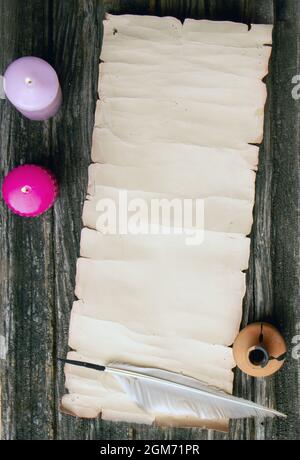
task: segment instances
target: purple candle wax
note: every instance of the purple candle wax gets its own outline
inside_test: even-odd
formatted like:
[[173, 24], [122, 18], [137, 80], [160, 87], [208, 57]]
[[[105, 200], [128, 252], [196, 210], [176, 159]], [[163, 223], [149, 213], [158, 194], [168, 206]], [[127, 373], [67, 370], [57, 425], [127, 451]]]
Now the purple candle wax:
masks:
[[7, 97], [14, 106], [26, 117], [32, 120], [43, 121], [55, 116], [59, 109], [62, 103], [62, 93], [57, 75], [53, 67], [45, 61], [39, 58], [33, 57], [23, 57], [10, 64], [5, 73], [4, 78], [4, 90]]
[[52, 173], [46, 169], [42, 167], [34, 165], [24, 165], [14, 169], [5, 177], [2, 188], [3, 199], [11, 210], [16, 214], [18, 214], [24, 217], [35, 217], [40, 215], [47, 211], [54, 203], [57, 196], [58, 189], [57, 182]]

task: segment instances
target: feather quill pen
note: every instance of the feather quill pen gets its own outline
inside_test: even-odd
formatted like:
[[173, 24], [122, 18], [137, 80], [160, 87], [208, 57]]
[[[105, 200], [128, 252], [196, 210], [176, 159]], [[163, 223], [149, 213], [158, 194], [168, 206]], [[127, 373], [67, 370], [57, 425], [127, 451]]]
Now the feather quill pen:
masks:
[[126, 364], [115, 363], [105, 366], [77, 361], [60, 359], [63, 363], [109, 373], [115, 376], [123, 389], [137, 405], [150, 413], [155, 412], [163, 414], [172, 414], [197, 417], [201, 419], [233, 419], [253, 417], [286, 417], [285, 415], [277, 411], [243, 399], [235, 397], [190, 377], [159, 369], [138, 367]]

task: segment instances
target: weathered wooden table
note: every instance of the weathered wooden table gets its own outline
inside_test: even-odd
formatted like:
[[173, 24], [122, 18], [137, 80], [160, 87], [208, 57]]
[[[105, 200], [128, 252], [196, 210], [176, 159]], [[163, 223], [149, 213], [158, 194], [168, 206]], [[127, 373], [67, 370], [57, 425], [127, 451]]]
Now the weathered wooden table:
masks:
[[269, 95], [266, 113], [264, 142], [261, 146], [250, 266], [244, 312], [244, 323], [255, 320], [267, 320], [278, 326], [284, 333], [291, 351], [293, 337], [300, 333], [300, 221], [299, 217], [300, 179], [300, 101], [291, 96], [293, 76], [300, 74], [300, 2], [295, 0], [134, 0], [0, 0], [0, 75], [13, 59], [25, 55], [36, 55], [48, 60], [58, 71], [64, 94], [64, 108], [54, 120], [44, 123], [31, 122], [23, 118], [5, 101], [0, 101], [0, 119], [1, 179], [13, 166], [30, 162], [46, 165], [54, 171], [60, 182], [60, 197], [53, 210], [36, 220], [27, 220], [11, 215], [1, 200], [0, 207], [1, 243], [0, 247], [1, 303], [0, 317], [2, 398], [2, 439], [296, 439], [300, 439], [299, 408], [299, 376], [300, 364], [290, 353], [286, 365], [276, 377], [265, 381], [255, 381], [237, 372], [235, 389], [237, 394], [271, 405], [288, 414], [288, 421], [268, 421], [264, 424], [252, 421], [232, 423], [229, 436], [199, 430], [161, 429], [103, 422], [99, 420], [85, 421], [62, 415], [59, 411], [60, 398], [63, 393], [64, 377], [56, 357], [66, 355], [70, 309], [74, 296], [75, 266], [79, 251], [82, 206], [87, 186], [87, 168], [90, 161], [90, 150], [97, 90], [98, 68], [104, 12], [173, 15], [181, 19], [188, 17], [263, 23], [274, 23], [274, 44], [270, 74], [267, 80]]

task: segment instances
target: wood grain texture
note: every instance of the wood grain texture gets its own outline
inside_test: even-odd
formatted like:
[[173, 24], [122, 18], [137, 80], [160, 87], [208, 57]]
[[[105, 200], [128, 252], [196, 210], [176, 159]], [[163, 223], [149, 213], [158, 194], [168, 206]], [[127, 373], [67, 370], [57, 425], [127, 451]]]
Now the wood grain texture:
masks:
[[269, 95], [266, 113], [264, 142], [260, 151], [260, 165], [257, 180], [251, 257], [244, 311], [244, 324], [254, 320], [269, 320], [282, 329], [290, 347], [292, 338], [299, 332], [300, 312], [299, 271], [300, 267], [299, 234], [299, 194], [300, 102], [291, 97], [292, 77], [300, 72], [300, 3], [296, 0], [278, 0], [274, 3], [270, 0], [198, 0], [63, 0], [0, 0], [0, 75], [14, 58], [31, 53], [47, 60], [58, 70], [64, 92], [64, 107], [56, 119], [45, 123], [34, 123], [24, 119], [5, 101], [0, 101], [0, 123], [1, 178], [14, 166], [27, 162], [43, 164], [54, 170], [60, 182], [60, 197], [54, 208], [41, 218], [30, 221], [11, 215], [1, 200], [0, 211], [1, 308], [0, 313], [0, 335], [5, 337], [6, 359], [1, 359], [2, 405], [2, 438], [7, 439], [192, 439], [300, 439], [299, 412], [299, 363], [290, 356], [286, 365], [276, 377], [265, 381], [255, 381], [237, 372], [236, 393], [260, 402], [274, 404], [289, 416], [288, 421], [271, 421], [264, 424], [252, 421], [233, 423], [228, 436], [201, 430], [162, 429], [76, 419], [59, 413], [59, 401], [63, 392], [64, 378], [55, 358], [66, 355], [70, 311], [74, 297], [75, 265], [79, 252], [82, 206], [87, 186], [87, 167], [90, 162], [91, 139], [97, 95], [98, 65], [100, 51], [104, 10], [114, 13], [153, 14], [215, 19], [228, 19], [245, 22], [274, 23], [274, 43], [270, 75], [267, 80]]
[[[54, 306], [55, 301], [53, 285], [54, 275], [54, 241], [50, 236], [53, 232], [53, 219], [51, 211], [40, 219], [29, 221], [12, 215], [1, 202], [1, 297], [2, 301], [0, 322], [8, 351], [6, 361], [2, 363], [2, 425], [4, 438], [50, 438], [54, 436], [53, 388]], [[39, 56], [46, 56], [52, 60], [48, 53], [49, 36], [49, 6], [47, 2], [39, 1], [28, 3], [25, 15], [22, 1], [13, 0], [12, 2], [1, 2], [0, 7], [1, 24], [0, 30], [4, 53], [0, 53], [0, 74], [15, 57], [33, 53]], [[50, 145], [51, 124], [33, 123], [22, 118], [7, 102], [2, 100], [0, 113], [1, 121], [1, 176], [14, 166], [25, 162], [40, 163], [44, 165], [51, 165], [52, 154]]]

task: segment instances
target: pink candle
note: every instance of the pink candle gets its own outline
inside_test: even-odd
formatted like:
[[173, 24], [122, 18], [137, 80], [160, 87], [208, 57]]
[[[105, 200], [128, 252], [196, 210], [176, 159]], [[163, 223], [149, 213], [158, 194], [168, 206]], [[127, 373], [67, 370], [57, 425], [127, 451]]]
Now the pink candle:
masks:
[[15, 168], [5, 178], [3, 183], [2, 190], [3, 199], [11, 210], [15, 213], [24, 217], [35, 217], [40, 215], [47, 211], [54, 203], [57, 196], [58, 187], [57, 182], [52, 173], [46, 169], [42, 167], [34, 165], [26, 165]]
[[33, 57], [23, 57], [10, 64], [5, 73], [4, 78], [4, 90], [7, 97], [14, 106], [26, 117], [32, 120], [36, 120], [41, 121], [46, 120], [56, 115], [62, 103], [62, 94], [58, 78], [54, 69], [45, 61], [39, 58]]

